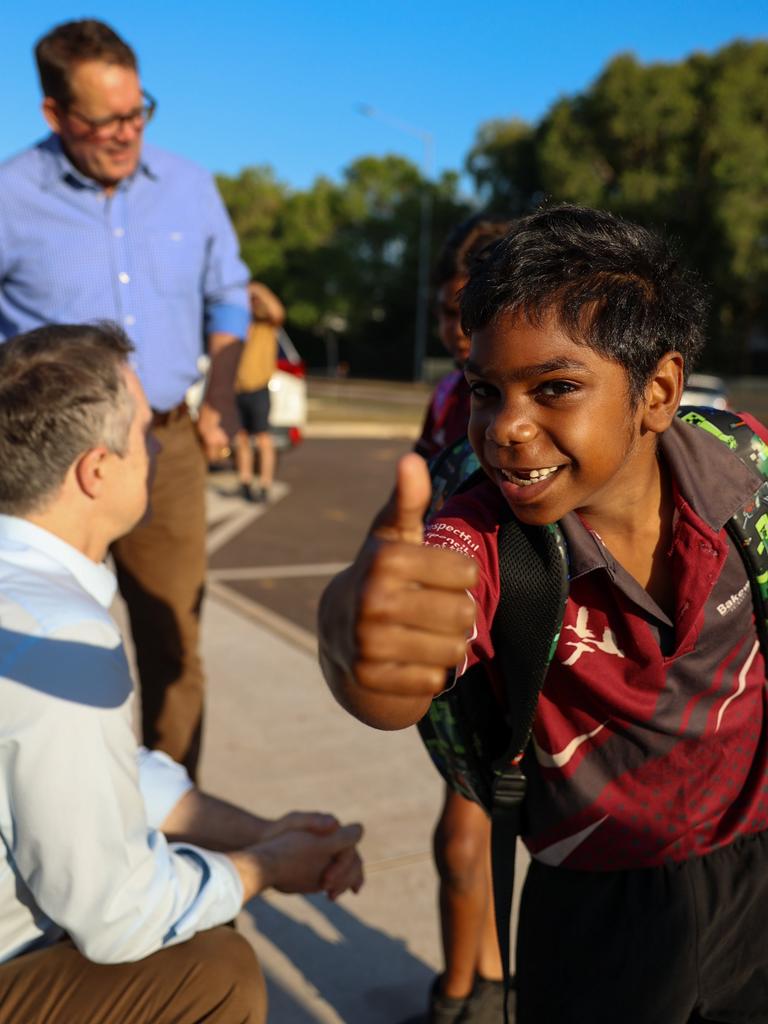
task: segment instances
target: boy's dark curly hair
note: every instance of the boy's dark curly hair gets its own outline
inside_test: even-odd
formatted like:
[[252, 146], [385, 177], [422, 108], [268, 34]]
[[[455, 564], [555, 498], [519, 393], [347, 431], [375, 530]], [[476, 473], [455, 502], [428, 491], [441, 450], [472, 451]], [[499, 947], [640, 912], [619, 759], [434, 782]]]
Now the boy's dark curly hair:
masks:
[[636, 404], [660, 359], [668, 352], [679, 351], [688, 374], [703, 346], [706, 303], [697, 277], [680, 266], [674, 246], [657, 234], [604, 211], [561, 205], [542, 209], [516, 222], [509, 232], [475, 260], [460, 300], [463, 330], [469, 335], [507, 315], [521, 315], [538, 326], [552, 316], [570, 338], [623, 365], [628, 375], [630, 398]]

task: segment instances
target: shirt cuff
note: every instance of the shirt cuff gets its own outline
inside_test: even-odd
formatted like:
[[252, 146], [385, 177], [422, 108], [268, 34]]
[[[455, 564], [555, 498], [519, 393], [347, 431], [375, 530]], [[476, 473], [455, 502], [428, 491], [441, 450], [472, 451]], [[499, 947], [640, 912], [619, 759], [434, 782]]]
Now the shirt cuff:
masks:
[[183, 796], [194, 787], [185, 768], [174, 761], [162, 751], [151, 751], [141, 745], [137, 756], [140, 788], [145, 807], [148, 827], [159, 829], [162, 823]]
[[244, 892], [239, 874], [232, 861], [226, 854], [210, 851], [185, 843], [170, 843], [169, 848], [173, 856], [182, 858], [196, 865], [200, 872], [200, 885], [197, 897], [176, 922], [163, 940], [164, 946], [170, 942], [185, 940], [198, 931], [217, 926], [231, 921], [242, 909]]
[[242, 306], [230, 304], [218, 303], [208, 307], [207, 312], [206, 325], [208, 333], [225, 333], [232, 334], [239, 338], [243, 339], [247, 334], [250, 321], [250, 315]]

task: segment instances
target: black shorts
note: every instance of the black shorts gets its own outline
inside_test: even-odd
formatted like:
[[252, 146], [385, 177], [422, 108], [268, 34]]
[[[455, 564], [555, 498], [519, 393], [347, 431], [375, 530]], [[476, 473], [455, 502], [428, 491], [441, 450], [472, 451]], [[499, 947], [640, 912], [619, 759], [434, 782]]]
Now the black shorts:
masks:
[[268, 422], [270, 407], [270, 400], [269, 389], [266, 387], [255, 391], [242, 392], [237, 394], [237, 404], [243, 428], [248, 434], [253, 435], [263, 433], [268, 430]]
[[610, 872], [580, 872], [532, 862], [522, 895], [517, 953], [517, 1024], [697, 1024], [711, 1021], [720, 1024], [765, 1024], [768, 1020], [768, 832], [738, 841], [705, 857], [645, 870]]

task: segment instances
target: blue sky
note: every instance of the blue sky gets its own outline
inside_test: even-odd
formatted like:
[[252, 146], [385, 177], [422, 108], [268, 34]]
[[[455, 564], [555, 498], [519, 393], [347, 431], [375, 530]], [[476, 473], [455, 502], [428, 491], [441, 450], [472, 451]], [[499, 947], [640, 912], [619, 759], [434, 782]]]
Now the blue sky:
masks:
[[4, 98], [0, 130], [0, 158], [20, 149], [42, 134], [38, 88], [31, 56], [32, 43], [53, 24], [73, 17], [96, 16], [111, 23], [139, 53], [144, 85], [160, 100], [157, 118], [148, 130], [150, 140], [182, 153], [215, 171], [234, 173], [247, 165], [269, 163], [280, 179], [300, 189], [320, 174], [335, 177], [358, 155], [397, 152], [421, 161], [423, 144], [386, 121], [363, 117], [355, 108], [364, 103], [386, 115], [429, 131], [435, 138], [435, 169], [460, 168], [480, 122], [500, 117], [539, 118], [559, 95], [582, 91], [616, 52], [632, 51], [644, 62], [677, 60], [697, 50], [711, 51], [736, 38], [768, 38], [768, 0], [611, 0], [538, 0], [476, 3], [428, 0], [378, 2], [327, 0], [183, 0], [132, 0], [132, 4], [94, 1], [86, 8], [44, 0], [7, 0], [3, 7], [3, 58], [0, 64], [0, 91]]

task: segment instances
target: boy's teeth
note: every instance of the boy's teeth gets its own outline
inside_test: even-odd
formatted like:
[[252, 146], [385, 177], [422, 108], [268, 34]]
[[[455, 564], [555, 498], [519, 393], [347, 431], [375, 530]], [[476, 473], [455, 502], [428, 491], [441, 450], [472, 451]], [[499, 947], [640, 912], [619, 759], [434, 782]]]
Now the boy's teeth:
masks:
[[528, 486], [541, 481], [552, 475], [559, 467], [552, 467], [530, 470], [526, 476], [521, 476], [509, 470], [502, 470], [503, 476], [509, 481], [521, 486]]

